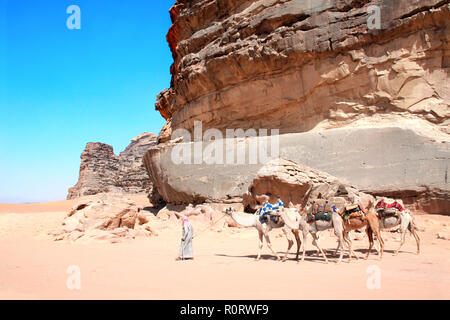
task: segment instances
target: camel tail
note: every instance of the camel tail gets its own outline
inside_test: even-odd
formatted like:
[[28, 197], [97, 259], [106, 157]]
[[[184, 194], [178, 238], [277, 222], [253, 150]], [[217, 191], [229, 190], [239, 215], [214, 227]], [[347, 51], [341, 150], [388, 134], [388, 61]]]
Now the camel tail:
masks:
[[414, 218], [411, 214], [411, 220], [408, 225], [408, 227], [407, 227], [410, 232], [416, 231], [420, 231], [419, 230], [415, 224], [414, 222]]
[[411, 233], [412, 232], [414, 228], [415, 231], [416, 229], [411, 223], [411, 221], [408, 225], [408, 229]]
[[408, 225], [408, 230], [411, 232], [415, 231], [419, 231], [419, 229], [414, 223], [410, 222]]

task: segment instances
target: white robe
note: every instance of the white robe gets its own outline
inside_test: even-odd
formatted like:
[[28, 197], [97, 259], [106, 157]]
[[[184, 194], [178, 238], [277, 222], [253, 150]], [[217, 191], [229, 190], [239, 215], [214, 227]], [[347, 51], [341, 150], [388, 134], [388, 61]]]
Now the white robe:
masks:
[[192, 224], [188, 221], [183, 224], [182, 229], [182, 241], [181, 241], [179, 257], [182, 258], [193, 258], [193, 249], [192, 245], [193, 233], [193, 228]]

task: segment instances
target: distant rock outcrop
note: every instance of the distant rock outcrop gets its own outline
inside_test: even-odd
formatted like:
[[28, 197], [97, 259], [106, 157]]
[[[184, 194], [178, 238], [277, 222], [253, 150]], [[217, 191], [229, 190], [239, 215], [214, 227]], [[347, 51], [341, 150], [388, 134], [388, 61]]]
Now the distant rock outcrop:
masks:
[[79, 179], [76, 185], [69, 189], [67, 198], [71, 199], [83, 196], [109, 192], [124, 193], [148, 193], [151, 189], [152, 183], [146, 171], [142, 161], [142, 157], [148, 149], [156, 144], [156, 135], [149, 133], [144, 133], [130, 140], [132, 141], [122, 153], [118, 156], [114, 154], [112, 146], [102, 143], [95, 143], [91, 142], [87, 144], [85, 149], [81, 155], [81, 161]]

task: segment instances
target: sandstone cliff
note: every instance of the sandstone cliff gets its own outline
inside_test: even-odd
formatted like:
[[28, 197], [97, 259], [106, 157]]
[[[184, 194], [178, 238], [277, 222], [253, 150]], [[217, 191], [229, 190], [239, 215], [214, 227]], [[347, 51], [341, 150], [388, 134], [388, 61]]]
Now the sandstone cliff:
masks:
[[[149, 150], [145, 158], [147, 171], [160, 173], [152, 178], [163, 198], [168, 202], [238, 199], [246, 192], [250, 182], [261, 166], [179, 166], [170, 162], [168, 141], [176, 129], [183, 128], [192, 132], [195, 121], [202, 121], [202, 129], [254, 128], [280, 129], [280, 156], [324, 171], [346, 181], [367, 192], [399, 197], [417, 209], [434, 213], [450, 213], [450, 188], [448, 182], [450, 118], [449, 51], [450, 25], [449, 0], [293, 0], [289, 1], [271, 0], [177, 0], [170, 10], [172, 22], [167, 38], [174, 60], [170, 71], [172, 75], [171, 87], [158, 94], [156, 108], [167, 121], [158, 138], [161, 145]], [[374, 4], [380, 8], [381, 29], [369, 29], [367, 22], [369, 18], [368, 8]]]
[[87, 144], [85, 149], [81, 155], [81, 161], [79, 179], [76, 185], [69, 189], [67, 198], [71, 199], [87, 195], [109, 192], [122, 193], [148, 193], [151, 188], [152, 184], [142, 162], [142, 158], [145, 152], [152, 146], [156, 144], [156, 135], [149, 133], [144, 133], [130, 140], [132, 141], [122, 153], [118, 156], [114, 154], [112, 146], [101, 143], [95, 143], [91, 142]]

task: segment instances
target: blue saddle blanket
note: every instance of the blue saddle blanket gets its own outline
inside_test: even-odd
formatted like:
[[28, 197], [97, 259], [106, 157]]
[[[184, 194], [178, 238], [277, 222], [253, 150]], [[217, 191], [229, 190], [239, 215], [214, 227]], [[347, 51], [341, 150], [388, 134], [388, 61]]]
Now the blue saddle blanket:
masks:
[[[266, 202], [262, 207], [258, 209], [256, 213], [260, 216], [261, 222], [267, 222], [267, 215], [271, 216], [271, 213], [276, 211], [283, 207], [284, 207], [284, 203], [280, 200], [275, 203], [276, 204], [271, 204]], [[271, 217], [271, 220], [276, 223], [278, 223], [278, 219], [274, 218], [276, 217]]]

